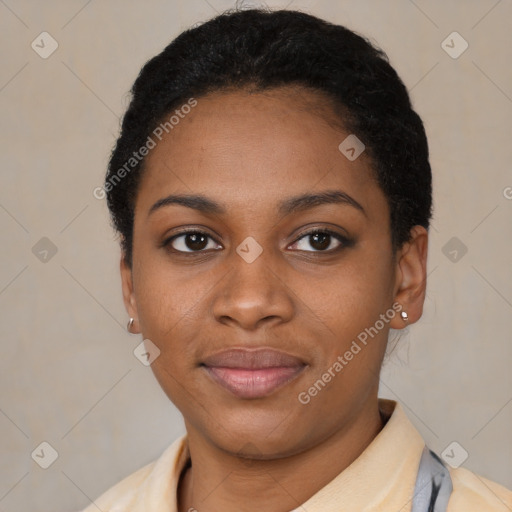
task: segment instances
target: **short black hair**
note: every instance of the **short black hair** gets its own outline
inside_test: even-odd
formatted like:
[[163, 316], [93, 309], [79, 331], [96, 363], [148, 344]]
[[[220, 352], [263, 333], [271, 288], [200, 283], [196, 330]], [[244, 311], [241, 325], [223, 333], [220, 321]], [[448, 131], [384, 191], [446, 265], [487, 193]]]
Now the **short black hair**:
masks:
[[146, 144], [156, 127], [177, 107], [206, 94], [227, 89], [249, 88], [260, 91], [282, 86], [303, 86], [329, 99], [346, 130], [354, 134], [364, 143], [372, 165], [374, 177], [387, 199], [390, 210], [391, 238], [393, 253], [410, 239], [410, 229], [417, 224], [428, 229], [432, 211], [432, 180], [427, 139], [422, 121], [412, 107], [407, 89], [389, 62], [387, 55], [364, 37], [346, 28], [299, 11], [289, 10], [249, 9], [224, 12], [204, 23], [184, 31], [161, 52], [143, 66], [131, 90], [131, 100], [122, 122], [121, 132], [110, 158], [105, 184], [108, 204], [114, 227], [121, 236], [121, 244], [127, 263], [131, 266], [134, 213], [137, 191], [144, 165], [144, 158], [132, 156]]

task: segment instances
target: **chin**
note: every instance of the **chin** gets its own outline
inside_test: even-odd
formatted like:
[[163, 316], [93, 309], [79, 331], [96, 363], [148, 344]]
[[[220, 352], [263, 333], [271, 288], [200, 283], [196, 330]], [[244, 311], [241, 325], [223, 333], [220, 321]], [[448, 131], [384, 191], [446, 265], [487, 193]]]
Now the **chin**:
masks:
[[277, 415], [273, 412], [248, 414], [241, 411], [239, 415], [230, 410], [225, 416], [221, 415], [217, 416], [217, 422], [223, 426], [209, 432], [203, 430], [203, 435], [209, 438], [213, 444], [223, 451], [243, 458], [265, 460], [287, 457], [301, 451], [301, 447], [304, 443], [304, 438], [309, 437], [306, 432], [303, 432], [304, 424], [300, 423], [302, 429], [297, 430], [298, 420], [282, 408], [281, 413]]

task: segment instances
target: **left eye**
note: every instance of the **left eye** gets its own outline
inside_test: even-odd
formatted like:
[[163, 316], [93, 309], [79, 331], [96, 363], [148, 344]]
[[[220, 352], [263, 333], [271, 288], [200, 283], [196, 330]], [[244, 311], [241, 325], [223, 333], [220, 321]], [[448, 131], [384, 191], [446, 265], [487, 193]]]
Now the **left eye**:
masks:
[[[334, 232], [323, 230], [316, 230], [303, 235], [292, 245], [299, 245], [298, 250], [301, 250], [309, 252], [330, 252], [345, 244], [348, 241], [341, 235]], [[311, 251], [303, 247], [309, 244], [315, 250]], [[337, 242], [337, 244], [333, 249], [332, 244], [333, 242]]]

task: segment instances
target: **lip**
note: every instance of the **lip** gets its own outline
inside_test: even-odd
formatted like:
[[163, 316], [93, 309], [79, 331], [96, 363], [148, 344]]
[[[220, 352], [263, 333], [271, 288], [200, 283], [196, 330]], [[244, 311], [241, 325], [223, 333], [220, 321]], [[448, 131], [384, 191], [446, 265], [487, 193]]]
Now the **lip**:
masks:
[[215, 354], [206, 358], [201, 365], [210, 377], [217, 383], [239, 398], [261, 398], [269, 395], [295, 378], [303, 371], [306, 365], [302, 360], [289, 354], [271, 349], [232, 349]]

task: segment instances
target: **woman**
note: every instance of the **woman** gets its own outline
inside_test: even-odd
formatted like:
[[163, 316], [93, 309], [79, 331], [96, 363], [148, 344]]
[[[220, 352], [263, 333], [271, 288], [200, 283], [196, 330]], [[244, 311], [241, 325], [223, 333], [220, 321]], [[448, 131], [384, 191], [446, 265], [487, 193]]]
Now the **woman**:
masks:
[[173, 443], [158, 459], [113, 487], [86, 509], [125, 512], [265, 510], [436, 511], [511, 510], [512, 492], [463, 468], [454, 469], [431, 452], [398, 403], [378, 398], [379, 375], [390, 328], [401, 329], [421, 318], [425, 294], [429, 220], [432, 213], [432, 189], [427, 140], [421, 120], [411, 107], [407, 91], [383, 53], [349, 30], [299, 12], [250, 10], [225, 14], [184, 33], [144, 66], [132, 89], [133, 95], [111, 158], [104, 188], [113, 220], [122, 242], [121, 275], [129, 332], [144, 336], [145, 356], [164, 391], [183, 415], [187, 434]]

